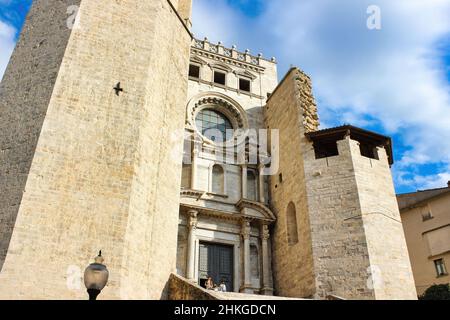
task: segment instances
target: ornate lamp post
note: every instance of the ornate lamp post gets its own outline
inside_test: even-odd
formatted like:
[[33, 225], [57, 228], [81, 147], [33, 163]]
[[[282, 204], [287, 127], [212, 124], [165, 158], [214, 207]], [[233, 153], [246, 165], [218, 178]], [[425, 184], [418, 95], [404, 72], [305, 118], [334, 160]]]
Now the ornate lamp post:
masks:
[[95, 300], [107, 283], [109, 275], [109, 272], [106, 267], [103, 263], [104, 260], [101, 254], [101, 251], [99, 251], [99, 255], [95, 258], [95, 262], [91, 264], [85, 269], [84, 278], [84, 282], [88, 292], [89, 296], [89, 300]]

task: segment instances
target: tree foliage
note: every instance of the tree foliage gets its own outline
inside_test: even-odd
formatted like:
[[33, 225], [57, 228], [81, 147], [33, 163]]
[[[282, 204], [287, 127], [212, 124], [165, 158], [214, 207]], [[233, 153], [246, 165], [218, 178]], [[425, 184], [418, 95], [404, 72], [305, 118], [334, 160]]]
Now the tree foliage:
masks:
[[450, 284], [443, 284], [439, 285], [434, 285], [427, 289], [422, 296], [419, 297], [420, 300], [450, 300]]

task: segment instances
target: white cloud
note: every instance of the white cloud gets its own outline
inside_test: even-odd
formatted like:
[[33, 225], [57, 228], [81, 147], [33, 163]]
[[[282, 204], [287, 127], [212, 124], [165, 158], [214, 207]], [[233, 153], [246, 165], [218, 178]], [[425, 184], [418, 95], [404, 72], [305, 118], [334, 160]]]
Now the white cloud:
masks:
[[[263, 14], [253, 20], [232, 9], [225, 0], [195, 0], [194, 5], [194, 28], [197, 33], [203, 35], [211, 34], [212, 40], [224, 39], [229, 42], [234, 41], [270, 55], [276, 55], [280, 64], [280, 73], [286, 72], [290, 64], [296, 64], [312, 76], [315, 94], [318, 99], [320, 116], [328, 124], [332, 125], [350, 121], [357, 125], [365, 126], [374, 121], [382, 126], [387, 134], [401, 135], [403, 144], [411, 148], [397, 162], [396, 170], [402, 170], [426, 163], [450, 163], [450, 87], [446, 77], [447, 66], [443, 65], [438, 43], [450, 37], [450, 0], [425, 1], [419, 0], [319, 0], [268, 0]], [[381, 7], [382, 30], [368, 30], [366, 26], [367, 15], [366, 10], [371, 3]], [[446, 173], [442, 172], [428, 178], [422, 185], [431, 185], [431, 180], [441, 182], [447, 178]]]
[[15, 45], [15, 39], [16, 29], [12, 26], [0, 20], [0, 49], [1, 47], [0, 54], [0, 79], [2, 79], [5, 70], [9, 61], [10, 57]]
[[450, 166], [447, 171], [435, 174], [429, 175], [423, 175], [419, 173], [412, 173], [408, 171], [398, 170], [394, 170], [394, 177], [397, 183], [411, 186], [413, 188], [422, 190], [429, 189], [446, 187], [450, 181]]

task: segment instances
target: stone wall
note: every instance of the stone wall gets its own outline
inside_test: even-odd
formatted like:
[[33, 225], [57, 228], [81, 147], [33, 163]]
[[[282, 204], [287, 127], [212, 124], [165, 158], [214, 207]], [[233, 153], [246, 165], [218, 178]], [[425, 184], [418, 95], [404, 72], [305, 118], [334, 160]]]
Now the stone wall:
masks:
[[356, 182], [358, 189], [362, 219], [365, 231], [371, 267], [371, 275], [376, 299], [416, 299], [417, 297], [410, 261], [401, 219], [396, 199], [394, 187], [386, 152], [384, 148], [378, 148], [378, 160], [362, 157], [356, 141], [352, 141], [352, 155]]
[[5, 259], [30, 168], [38, 140], [61, 63], [71, 32], [67, 25], [67, 8], [71, 5], [79, 5], [80, 0], [55, 1], [37, 0], [33, 4], [0, 86], [0, 217], [0, 271]]
[[[274, 287], [276, 295], [290, 297], [308, 297], [313, 296], [316, 290], [313, 266], [310, 225], [308, 211], [304, 167], [304, 162], [302, 156], [302, 139], [304, 135], [303, 114], [309, 107], [313, 108], [312, 97], [310, 81], [297, 69], [291, 69], [272, 95], [267, 104], [265, 113], [267, 126], [272, 130], [279, 130], [279, 173], [270, 177], [270, 186], [271, 206], [277, 217], [277, 221], [273, 229], [272, 244]], [[287, 234], [287, 210], [290, 202], [294, 203], [297, 215], [298, 243], [289, 246]], [[282, 174], [283, 182], [279, 181], [279, 174]]]
[[177, 275], [171, 274], [169, 282], [169, 300], [176, 300], [180, 301], [187, 300], [219, 300], [211, 293], [194, 283], [189, 282], [188, 280]]
[[[51, 299], [86, 299], [85, 289], [77, 283], [82, 274], [68, 274], [68, 270], [84, 269], [99, 249], [103, 249], [111, 279], [99, 298], [120, 299], [157, 299], [167, 297], [168, 276], [175, 271], [179, 196], [181, 176], [181, 159], [171, 156], [182, 149], [182, 138], [173, 140], [172, 133], [183, 128], [187, 90], [187, 71], [191, 38], [167, 0], [114, 2], [100, 1], [82, 1], [79, 12], [80, 25], [72, 31], [60, 67], [58, 60], [62, 55], [44, 55], [32, 63], [54, 65], [50, 74], [57, 73], [56, 81], [52, 92], [42, 92], [48, 101], [41, 101], [41, 92], [31, 92], [27, 102], [7, 106], [8, 110], [23, 111], [37, 133], [43, 116], [35, 118], [34, 112], [26, 112], [30, 101], [38, 101], [41, 106], [38, 115], [47, 111], [36, 149], [27, 153], [31, 157], [34, 153], [16, 223], [0, 279], [0, 298]], [[16, 53], [17, 57], [8, 68], [3, 87], [15, 89], [15, 97], [26, 96], [27, 85], [15, 86], [11, 82], [28, 73], [28, 67], [21, 62], [31, 59], [23, 53], [43, 37], [53, 44], [53, 38], [67, 39], [69, 30], [55, 27], [46, 33], [49, 22], [67, 19], [60, 1], [36, 1], [33, 13], [38, 13], [38, 19], [28, 19], [25, 30], [35, 30], [23, 35]], [[30, 85], [47, 76], [40, 68], [30, 76]], [[124, 91], [118, 97], [112, 88], [120, 81]], [[12, 167], [21, 161], [10, 157], [5, 164]], [[18, 186], [11, 198], [17, 199], [21, 190]], [[43, 3], [53, 6], [56, 10], [44, 10]], [[33, 41], [25, 41], [33, 34]], [[7, 103], [14, 103], [14, 95]], [[23, 137], [18, 135], [15, 144]], [[2, 207], [9, 204], [2, 201]]]
[[[267, 125], [272, 129], [280, 129], [280, 170], [282, 181], [278, 175], [271, 177], [270, 187], [273, 205], [278, 218], [273, 237], [273, 263], [276, 294], [294, 297], [312, 296], [325, 300], [330, 294], [348, 299], [412, 299], [416, 297], [409, 260], [396, 202], [388, 160], [384, 149], [378, 149], [379, 160], [362, 157], [357, 141], [348, 138], [337, 142], [339, 155], [317, 160], [313, 145], [304, 134], [318, 130], [317, 110], [312, 93], [310, 79], [299, 70], [294, 68], [286, 76], [269, 100], [266, 110]], [[291, 201], [296, 206], [299, 243], [288, 244], [286, 218], [287, 207]]]
[[409, 259], [395, 196], [391, 174], [386, 152], [383, 148], [378, 148], [378, 159], [371, 159], [362, 156], [359, 147], [359, 142], [347, 138], [338, 142], [339, 155], [323, 159], [315, 159], [313, 146], [305, 147], [306, 170], [308, 194], [308, 203], [310, 212], [314, 260], [317, 275], [318, 297], [323, 298], [330, 294], [344, 297], [348, 299], [416, 299], [416, 294]]
[[360, 208], [358, 191], [353, 167], [352, 154], [350, 150], [350, 139], [338, 141], [339, 156], [320, 159], [316, 159], [314, 149], [311, 144], [304, 144], [305, 169], [308, 198], [307, 199], [311, 225], [315, 273], [317, 281], [317, 288], [316, 297], [323, 299], [330, 295], [342, 296], [347, 299], [375, 299], [374, 291], [367, 286], [370, 275], [370, 264], [363, 222], [360, 217]]

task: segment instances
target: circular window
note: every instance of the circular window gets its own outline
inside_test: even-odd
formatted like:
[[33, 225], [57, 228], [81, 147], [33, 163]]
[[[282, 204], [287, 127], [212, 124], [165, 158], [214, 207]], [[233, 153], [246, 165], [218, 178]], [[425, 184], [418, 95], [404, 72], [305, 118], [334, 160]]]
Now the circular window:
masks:
[[231, 123], [228, 118], [221, 113], [216, 111], [212, 109], [203, 109], [197, 114], [196, 119], [196, 124], [197, 128], [201, 133], [205, 137], [210, 140], [218, 143], [223, 142], [230, 140], [233, 136], [233, 127]]

